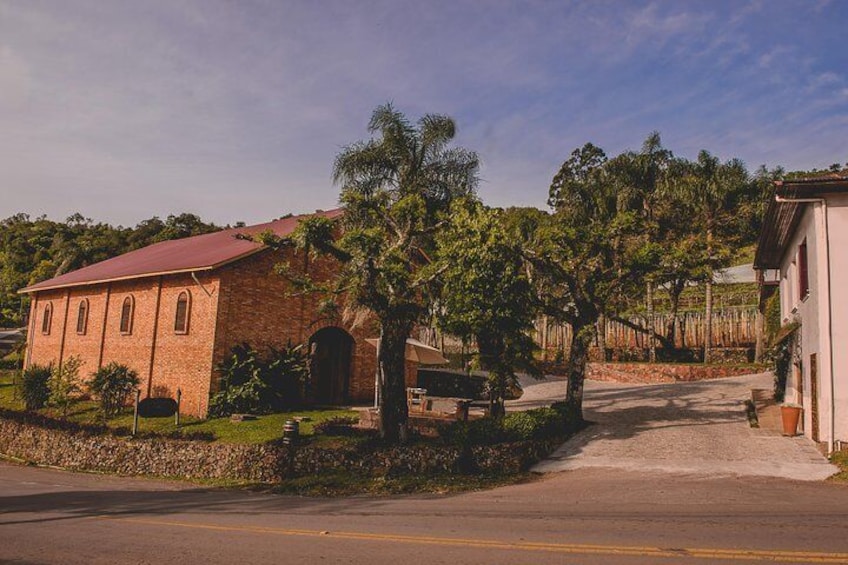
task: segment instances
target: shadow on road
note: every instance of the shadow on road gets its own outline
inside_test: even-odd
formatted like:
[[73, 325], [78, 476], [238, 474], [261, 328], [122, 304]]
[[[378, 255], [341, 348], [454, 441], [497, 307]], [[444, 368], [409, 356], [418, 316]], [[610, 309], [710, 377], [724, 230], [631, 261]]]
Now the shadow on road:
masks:
[[[0, 526], [24, 523], [36, 523], [95, 517], [119, 517], [125, 515], [167, 515], [184, 513], [237, 514], [255, 515], [298, 512], [327, 515], [339, 511], [339, 499], [330, 499], [284, 496], [271, 496], [266, 493], [198, 488], [177, 491], [167, 490], [74, 490], [57, 492], [0, 496]], [[366, 513], [377, 510], [386, 503], [386, 499], [347, 497], [344, 501], [344, 512]], [[38, 514], [37, 519], [19, 515], [31, 513]]]

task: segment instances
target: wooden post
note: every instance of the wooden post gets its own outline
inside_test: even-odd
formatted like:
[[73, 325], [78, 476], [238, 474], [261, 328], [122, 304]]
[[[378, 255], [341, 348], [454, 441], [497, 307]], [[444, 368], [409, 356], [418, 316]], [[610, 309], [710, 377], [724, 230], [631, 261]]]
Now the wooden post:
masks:
[[180, 426], [180, 419], [181, 397], [181, 390], [179, 387], [176, 392], [176, 403], [175, 422], [175, 426], [178, 427]]
[[140, 389], [136, 389], [133, 420], [132, 436], [136, 435], [138, 431], [139, 413], [139, 405], [141, 392]]

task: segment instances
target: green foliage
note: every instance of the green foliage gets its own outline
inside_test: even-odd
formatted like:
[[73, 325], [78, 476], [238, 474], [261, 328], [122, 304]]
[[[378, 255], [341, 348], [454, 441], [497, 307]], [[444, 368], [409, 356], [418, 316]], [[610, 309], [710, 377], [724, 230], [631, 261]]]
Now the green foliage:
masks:
[[193, 214], [170, 215], [165, 221], [155, 218], [142, 222], [134, 228], [126, 228], [93, 221], [77, 213], [71, 216], [64, 222], [55, 222], [43, 216], [35, 219], [26, 214], [17, 214], [0, 221], [0, 327], [17, 327], [22, 325], [29, 302], [28, 297], [17, 294], [18, 290], [26, 286], [159, 241], [214, 231], [221, 229], [213, 224], [206, 224]]
[[4, 357], [0, 359], [0, 370], [17, 370], [21, 368], [22, 360], [20, 356], [16, 354], [11, 354]]
[[[373, 138], [348, 145], [336, 157], [333, 172], [334, 181], [341, 186], [340, 201], [346, 209], [340, 226], [324, 218], [313, 218], [302, 222], [291, 237], [276, 243], [327, 255], [338, 261], [337, 277], [323, 286], [307, 278], [299, 280], [291, 275], [293, 268], [282, 269], [297, 286], [341, 303], [348, 312], [371, 312], [380, 324], [379, 366], [384, 377], [381, 394], [381, 432], [390, 440], [404, 439], [407, 418], [404, 376], [404, 352], [412, 327], [428, 313], [431, 284], [439, 274], [430, 266], [434, 252], [434, 236], [450, 220], [446, 212], [457, 197], [472, 195], [477, 182], [478, 158], [473, 152], [449, 146], [455, 134], [455, 124], [450, 117], [427, 114], [414, 125], [389, 103], [374, 110], [368, 128]], [[324, 310], [336, 316], [341, 306]]]
[[67, 411], [77, 395], [82, 392], [79, 376], [79, 370], [82, 365], [82, 361], [79, 357], [73, 356], [67, 359], [60, 365], [53, 365], [51, 368], [51, 374], [48, 382], [48, 386], [50, 391], [49, 398], [49, 402], [53, 405], [61, 408], [63, 416], [67, 416]]
[[50, 398], [50, 393], [49, 382], [51, 375], [52, 367], [33, 364], [22, 372], [20, 381], [18, 384], [21, 397], [27, 410], [37, 410], [43, 408]]
[[104, 418], [109, 418], [118, 414], [127, 401], [132, 391], [138, 388], [140, 382], [137, 373], [126, 366], [112, 362], [97, 370], [89, 384], [89, 389], [98, 399]]
[[765, 322], [765, 332], [767, 340], [770, 344], [781, 328], [781, 317], [780, 296], [777, 292], [768, 298], [765, 304], [764, 314]]
[[777, 402], [783, 402], [785, 395], [785, 391], [789, 376], [791, 372], [797, 346], [797, 331], [800, 326], [799, 322], [790, 322], [779, 329], [775, 334], [770, 336], [772, 343], [771, 347], [768, 353], [768, 357], [772, 360], [774, 377], [774, 397]]
[[269, 413], [293, 406], [301, 401], [301, 391], [308, 378], [308, 359], [303, 346], [290, 346], [280, 349], [271, 348], [267, 354], [263, 356], [248, 344], [241, 344], [233, 348], [229, 356], [218, 368], [220, 375], [220, 390], [211, 397], [209, 411], [211, 416], [227, 416], [234, 413]]
[[570, 419], [565, 404], [559, 403], [552, 406], [525, 411], [508, 413], [501, 418], [488, 417], [464, 422], [457, 422], [447, 426], [440, 432], [440, 436], [445, 443], [467, 447], [478, 445], [488, 445], [507, 442], [556, 439], [569, 435], [578, 429], [579, 423]]
[[487, 209], [477, 202], [458, 200], [452, 208], [450, 225], [437, 236], [437, 269], [441, 271], [437, 321], [441, 328], [451, 334], [476, 340], [478, 347], [478, 365], [489, 374], [488, 387], [498, 413], [502, 412], [503, 402], [509, 388], [517, 386], [517, 370], [538, 374], [533, 357], [535, 346], [529, 335], [537, 312], [536, 302], [524, 263], [520, 241], [510, 236], [498, 210]]

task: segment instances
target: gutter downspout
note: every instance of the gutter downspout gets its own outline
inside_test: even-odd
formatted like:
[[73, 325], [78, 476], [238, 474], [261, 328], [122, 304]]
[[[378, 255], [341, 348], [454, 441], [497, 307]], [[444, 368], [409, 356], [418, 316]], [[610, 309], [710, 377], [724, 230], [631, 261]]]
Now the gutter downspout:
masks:
[[210, 297], [212, 296], [212, 291], [207, 290], [200, 281], [196, 275], [196, 271], [192, 271], [191, 273], [191, 277], [196, 284], [196, 285], [200, 287], [207, 296]]
[[154, 372], [155, 360], [159, 325], [160, 311], [161, 296], [163, 281], [163, 277], [160, 275], [158, 282], [153, 325], [153, 332], [151, 341], [149, 363], [147, 389], [147, 398], [151, 397], [152, 393], [152, 380]]
[[37, 319], [38, 294], [36, 291], [32, 299], [30, 309], [30, 328], [27, 337], [27, 348], [25, 362], [23, 368], [25, 370], [29, 368], [31, 364], [33, 347], [36, 333], [37, 324], [36, 317]]
[[787, 198], [775, 195], [775, 202], [782, 203], [810, 203], [819, 204], [822, 217], [817, 234], [818, 243], [824, 251], [825, 264], [824, 268], [826, 273], [822, 286], [822, 294], [827, 306], [825, 310], [827, 331], [828, 333], [826, 341], [827, 347], [827, 359], [829, 375], [830, 401], [828, 454], [833, 453], [835, 444], [835, 387], [832, 340], [833, 331], [832, 326], [832, 302], [830, 289], [831, 285], [830, 249], [827, 214], [828, 215], [827, 203], [825, 198]]
[[67, 325], [69, 305], [70, 299], [71, 289], [69, 288], [66, 293], [65, 302], [62, 330], [62, 334], [60, 340], [60, 345], [58, 365], [61, 370], [64, 358], [65, 343], [65, 339], [67, 331]]

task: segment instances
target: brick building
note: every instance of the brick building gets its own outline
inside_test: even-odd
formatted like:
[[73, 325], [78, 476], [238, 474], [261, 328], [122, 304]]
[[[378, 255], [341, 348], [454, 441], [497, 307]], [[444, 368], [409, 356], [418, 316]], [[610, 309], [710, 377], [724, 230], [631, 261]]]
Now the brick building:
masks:
[[[292, 269], [307, 270], [313, 278], [326, 277], [335, 266], [327, 260], [316, 261], [292, 250], [278, 252], [237, 235], [254, 235], [270, 231], [281, 237], [292, 233], [302, 215], [263, 224], [159, 243], [38, 283], [20, 291], [32, 295], [26, 364], [59, 364], [73, 355], [82, 359], [81, 377], [86, 378], [101, 366], [113, 361], [126, 365], [138, 372], [143, 396], [174, 396], [178, 387], [182, 392], [182, 413], [205, 416], [210, 394], [217, 389], [216, 367], [235, 345], [246, 342], [257, 348], [302, 343], [310, 346], [313, 400], [316, 404], [345, 404], [373, 399], [377, 351], [364, 340], [379, 335], [373, 319], [355, 324], [320, 318], [315, 297], [292, 294], [289, 281], [274, 272], [275, 265], [287, 261]], [[341, 216], [341, 210], [318, 213], [331, 219]], [[407, 368], [407, 383], [414, 384], [414, 367]]]

